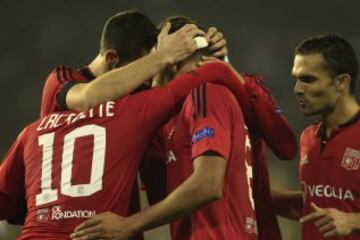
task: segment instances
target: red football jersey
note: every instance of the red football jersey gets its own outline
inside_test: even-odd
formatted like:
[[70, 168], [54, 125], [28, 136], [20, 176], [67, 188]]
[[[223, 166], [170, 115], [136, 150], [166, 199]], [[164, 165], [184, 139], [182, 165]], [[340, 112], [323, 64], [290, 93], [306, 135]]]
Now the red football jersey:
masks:
[[[321, 208], [335, 208], [341, 211], [348, 212], [360, 212], [360, 142], [356, 139], [360, 139], [360, 112], [355, 117], [332, 132], [329, 138], [327, 138], [321, 123], [312, 125], [305, 129], [301, 136], [301, 144], [300, 175], [304, 199], [304, 205], [303, 214], [306, 215], [313, 211], [310, 206], [311, 201]], [[314, 240], [323, 238], [312, 222], [303, 224], [302, 231], [302, 239], [306, 240], [310, 239]], [[331, 238], [333, 239], [352, 240], [360, 240], [360, 235], [353, 234], [346, 237]]]
[[187, 97], [180, 112], [167, 123], [163, 129], [161, 142], [165, 143], [165, 150], [167, 154], [167, 188], [169, 193], [183, 183], [193, 172], [193, 159], [207, 152], [215, 152], [227, 160], [227, 168], [222, 199], [208, 204], [190, 215], [171, 224], [171, 235], [173, 240], [234, 239], [257, 239], [257, 228], [251, 189], [252, 168], [251, 147], [246, 128], [240, 109], [235, 99], [228, 90], [220, 86], [208, 84], [197, 88]]
[[[12, 196], [25, 191], [27, 201], [28, 213], [20, 239], [34, 238], [39, 239], [66, 239], [76, 226], [86, 218], [105, 211], [111, 211], [124, 216], [128, 215], [130, 200], [138, 166], [148, 140], [174, 106], [173, 100], [169, 91], [158, 89], [123, 98], [115, 102], [109, 102], [100, 105], [84, 113], [64, 112], [53, 113], [28, 126], [19, 137], [15, 145], [10, 151], [1, 167], [0, 174], [0, 190], [3, 194]], [[7, 212], [5, 217], [10, 216]]]

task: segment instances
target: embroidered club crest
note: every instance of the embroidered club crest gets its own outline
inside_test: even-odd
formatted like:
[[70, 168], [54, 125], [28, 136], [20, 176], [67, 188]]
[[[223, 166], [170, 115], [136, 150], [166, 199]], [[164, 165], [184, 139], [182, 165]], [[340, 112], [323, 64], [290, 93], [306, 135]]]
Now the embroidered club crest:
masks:
[[358, 170], [359, 169], [360, 161], [360, 150], [356, 150], [351, 148], [346, 148], [341, 164], [341, 166], [345, 168], [348, 171], [354, 170]]

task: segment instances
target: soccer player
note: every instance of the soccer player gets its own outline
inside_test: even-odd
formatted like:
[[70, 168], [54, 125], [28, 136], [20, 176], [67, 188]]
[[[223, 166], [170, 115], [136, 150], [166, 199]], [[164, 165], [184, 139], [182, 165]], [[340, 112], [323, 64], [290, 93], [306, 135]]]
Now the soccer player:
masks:
[[[301, 154], [299, 171], [303, 198], [302, 221], [302, 239], [306, 240], [310, 239], [315, 240], [325, 238], [351, 240], [360, 239], [360, 143], [356, 140], [360, 131], [360, 108], [354, 97], [356, 81], [358, 74], [358, 63], [356, 55], [350, 43], [342, 37], [331, 34], [325, 34], [312, 37], [305, 40], [296, 47], [292, 74], [296, 81], [294, 92], [304, 116], [319, 115], [322, 121], [311, 125], [302, 132], [300, 143]], [[295, 194], [292, 194], [293, 200], [295, 200]]]
[[[161, 46], [151, 54], [144, 56], [152, 47], [156, 41], [157, 29], [151, 20], [144, 14], [134, 11], [126, 11], [115, 15], [106, 22], [101, 38], [99, 55], [86, 67], [82, 69], [78, 69], [62, 66], [57, 67], [49, 76], [44, 86], [41, 110], [41, 116], [45, 116], [56, 111], [65, 110], [85, 111], [100, 103], [104, 103], [108, 100], [113, 100], [127, 93], [132, 91], [159, 71], [168, 65], [185, 57], [195, 50], [195, 45], [192, 36], [204, 34], [194, 26], [186, 26], [180, 31], [174, 34], [162, 38]], [[14, 219], [8, 219], [9, 223], [22, 224], [26, 210], [19, 206], [25, 205], [20, 203], [17, 209], [18, 213]], [[129, 63], [138, 58], [139, 60]], [[116, 67], [121, 67], [113, 70], [112, 69]], [[124, 81], [130, 79], [133, 81]]]
[[[127, 93], [131, 92], [155, 74], [170, 64], [182, 59], [192, 53], [195, 49], [193, 36], [205, 34], [200, 31], [194, 26], [185, 26], [180, 30], [173, 34], [164, 36], [159, 38], [161, 41], [158, 48], [153, 52], [147, 55], [146, 54], [152, 47], [156, 41], [157, 29], [151, 20], [143, 14], [135, 11], [126, 11], [115, 15], [106, 22], [101, 38], [99, 55], [87, 66], [82, 69], [77, 69], [63, 66], [59, 66], [51, 72], [44, 86], [41, 110], [41, 116], [45, 116], [50, 113], [63, 110], [85, 111], [98, 104], [121, 97]], [[211, 37], [216, 45], [214, 49], [214, 54], [226, 54], [226, 49], [220, 41], [222, 39], [218, 32], [213, 29]], [[9, 220], [13, 223], [22, 223], [20, 212], [18, 218]]]
[[265, 147], [268, 146], [279, 159], [290, 160], [295, 157], [297, 149], [297, 145], [295, 136], [292, 130], [284, 116], [279, 106], [272, 95], [270, 90], [266, 86], [260, 75], [256, 74], [242, 74], [244, 87], [247, 95], [248, 102], [242, 102], [241, 108], [247, 125], [249, 129], [252, 148], [253, 160], [253, 190], [258, 228], [258, 239], [271, 240], [278, 240], [282, 239], [278, 222], [276, 216], [276, 205], [273, 206], [270, 188], [270, 183], [265, 153]]
[[46, 116], [26, 127], [8, 152], [0, 168], [0, 219], [7, 219], [14, 216], [17, 199], [25, 193], [27, 202], [28, 212], [20, 239], [68, 239], [72, 230], [86, 218], [105, 211], [111, 211], [124, 216], [128, 214], [131, 195], [135, 180], [137, 170], [146, 145], [150, 138], [166, 119], [179, 102], [184, 99], [191, 89], [207, 81], [226, 84], [230, 87], [240, 84], [236, 74], [228, 67], [221, 63], [210, 63], [191, 72], [180, 76], [165, 87], [149, 90], [122, 98], [114, 102], [107, 102], [84, 112], [77, 113], [70, 111], [57, 112]]

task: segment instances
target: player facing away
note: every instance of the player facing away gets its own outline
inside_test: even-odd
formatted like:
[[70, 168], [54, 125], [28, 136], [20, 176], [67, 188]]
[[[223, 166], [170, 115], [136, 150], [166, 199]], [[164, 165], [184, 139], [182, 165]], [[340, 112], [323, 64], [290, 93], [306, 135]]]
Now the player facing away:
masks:
[[230, 68], [221, 63], [210, 63], [195, 70], [191, 73], [183, 74], [163, 88], [158, 88], [131, 95], [115, 101], [99, 105], [85, 112], [76, 113], [71, 111], [62, 111], [48, 115], [31, 124], [25, 128], [7, 154], [0, 168], [0, 219], [11, 219], [16, 213], [17, 201], [25, 192], [27, 203], [28, 212], [20, 239], [67, 239], [75, 227], [87, 218], [102, 212], [111, 211], [124, 216], [128, 214], [130, 201], [138, 167], [147, 144], [150, 138], [162, 124], [180, 101], [184, 99], [191, 89], [208, 81], [216, 83], [222, 82], [230, 87], [239, 84], [238, 78]]
[[[349, 240], [360, 239], [360, 160], [360, 144], [357, 140], [360, 130], [360, 109], [354, 95], [357, 75], [358, 75], [358, 63], [355, 52], [349, 42], [339, 36], [331, 34], [313, 36], [305, 40], [296, 47], [292, 74], [296, 81], [294, 92], [304, 116], [320, 115], [321, 121], [311, 125], [302, 132], [300, 143], [300, 163], [299, 170], [302, 189], [302, 194], [290, 193], [278, 196], [282, 204], [282, 211], [286, 214], [296, 218], [302, 215], [302, 239], [306, 240], [310, 239], [314, 240], [327, 238]], [[303, 197], [303, 209], [299, 203]]]
[[[154, 51], [146, 56], [146, 54], [156, 41], [157, 29], [151, 20], [145, 15], [136, 11], [124, 11], [109, 18], [104, 27], [101, 37], [99, 55], [87, 66], [82, 69], [71, 68], [64, 66], [59, 66], [51, 72], [44, 86], [41, 110], [41, 116], [45, 116], [56, 111], [64, 110], [85, 111], [98, 104], [120, 97], [132, 91], [168, 65], [184, 58], [196, 49], [192, 36], [204, 34], [194, 26], [186, 26], [175, 33], [170, 35], [165, 34], [160, 40], [160, 46]], [[221, 34], [213, 29], [207, 34], [211, 33], [210, 37], [216, 45], [213, 54], [218, 55], [225, 55], [226, 49], [221, 42]], [[23, 214], [20, 210], [18, 215], [15, 219], [11, 219], [11, 223], [23, 223]]]
[[[295, 136], [282, 111], [261, 76], [257, 74], [251, 74], [241, 73], [242, 81], [245, 91], [246, 98], [243, 99], [241, 107], [246, 123], [249, 129], [253, 158], [253, 192], [255, 205], [258, 230], [258, 239], [271, 240], [278, 240], [282, 239], [276, 215], [276, 211], [272, 202], [272, 196], [271, 196], [269, 175], [267, 166], [265, 148], [269, 147], [272, 151], [279, 159], [286, 160], [294, 159], [297, 149], [297, 145]], [[210, 62], [213, 59], [209, 58]]]
[[[62, 110], [86, 111], [98, 104], [103, 103], [109, 100], [114, 100], [119, 97], [134, 90], [156, 73], [172, 62], [183, 58], [190, 54], [196, 47], [192, 38], [194, 35], [203, 34], [194, 26], [186, 26], [180, 31], [174, 34], [162, 38], [161, 46], [155, 51], [148, 55], [147, 54], [156, 41], [157, 30], [153, 22], [145, 15], [136, 11], [126, 11], [115, 15], [108, 19], [104, 27], [101, 38], [99, 54], [88, 66], [82, 69], [78, 69], [62, 66], [57, 67], [48, 77], [43, 90], [43, 95], [41, 109], [41, 116], [46, 116], [47, 114]], [[19, 212], [15, 219], [8, 219], [13, 223], [22, 224], [26, 210], [27, 209], [19, 210]], [[26, 205], [19, 202], [19, 206]], [[133, 81], [126, 81], [129, 79]]]
[[[171, 237], [176, 240], [197, 239], [257, 239], [257, 227], [251, 188], [252, 180], [252, 158], [250, 141], [241, 110], [234, 96], [225, 88], [221, 86], [207, 84], [193, 90], [187, 97], [182, 107], [174, 117], [164, 126], [158, 140], [161, 144], [160, 155], [167, 155], [166, 159], [161, 160], [167, 164], [167, 190], [169, 195], [162, 201], [138, 213], [126, 218], [110, 213], [99, 215], [80, 225], [72, 236], [75, 239], [127, 239], [139, 232], [176, 220], [171, 223]], [[198, 51], [184, 61], [167, 70], [162, 76], [160, 85], [175, 76], [186, 72], [195, 76], [194, 67], [204, 54], [209, 54], [209, 48]], [[169, 18], [173, 31], [187, 23], [188, 19], [180, 17]]]

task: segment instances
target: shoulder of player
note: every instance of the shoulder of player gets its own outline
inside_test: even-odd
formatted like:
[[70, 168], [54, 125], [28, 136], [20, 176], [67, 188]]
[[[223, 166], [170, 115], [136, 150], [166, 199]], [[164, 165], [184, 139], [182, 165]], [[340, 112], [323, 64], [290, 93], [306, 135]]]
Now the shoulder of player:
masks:
[[61, 82], [76, 81], [81, 81], [85, 80], [84, 76], [82, 76], [78, 69], [67, 66], [62, 65], [58, 65], [52, 70], [48, 76], [48, 79], [56, 79], [58, 82], [63, 83]]
[[222, 85], [214, 84], [210, 83], [206, 83], [203, 91], [206, 98], [210, 105], [211, 103], [212, 102], [221, 105], [227, 105], [225, 106], [237, 105], [237, 102], [235, 97], [233, 93], [226, 87]]
[[209, 83], [207, 83], [205, 84], [207, 93], [216, 95], [214, 94], [229, 95], [233, 95], [231, 91], [229, 89], [222, 85]]
[[218, 112], [220, 111], [224, 113], [227, 112], [238, 112], [238, 105], [235, 98], [232, 94], [230, 90], [225, 87], [221, 85], [207, 83], [202, 85], [195, 88], [190, 92], [185, 100], [181, 111], [183, 116], [193, 117], [198, 116], [194, 118], [196, 118], [200, 116], [206, 116], [214, 111]]
[[203, 65], [187, 73], [194, 74], [198, 74], [202, 72], [221, 73], [225, 76], [231, 71], [231, 69], [229, 65], [225, 63], [221, 62], [212, 62]]
[[191, 94], [195, 94], [195, 95], [200, 92], [201, 96], [203, 94], [207, 94], [208, 96], [213, 95], [219, 94], [224, 95], [232, 95], [232, 93], [229, 89], [222, 85], [218, 84], [209, 83], [205, 83], [205, 84], [198, 86], [191, 90], [192, 91], [188, 94], [188, 98], [189, 98], [193, 95]]
[[310, 125], [303, 130], [301, 134], [300, 139], [301, 144], [305, 142], [307, 142], [314, 138], [317, 134], [319, 130], [320, 132], [321, 123], [319, 122], [320, 123], [315, 123]]
[[25, 141], [26, 137], [28, 136], [28, 132], [32, 130], [30, 129], [34, 129], [36, 125], [39, 121], [38, 119], [37, 121], [35, 121], [25, 126], [22, 130], [18, 135], [17, 137], [17, 141]]

